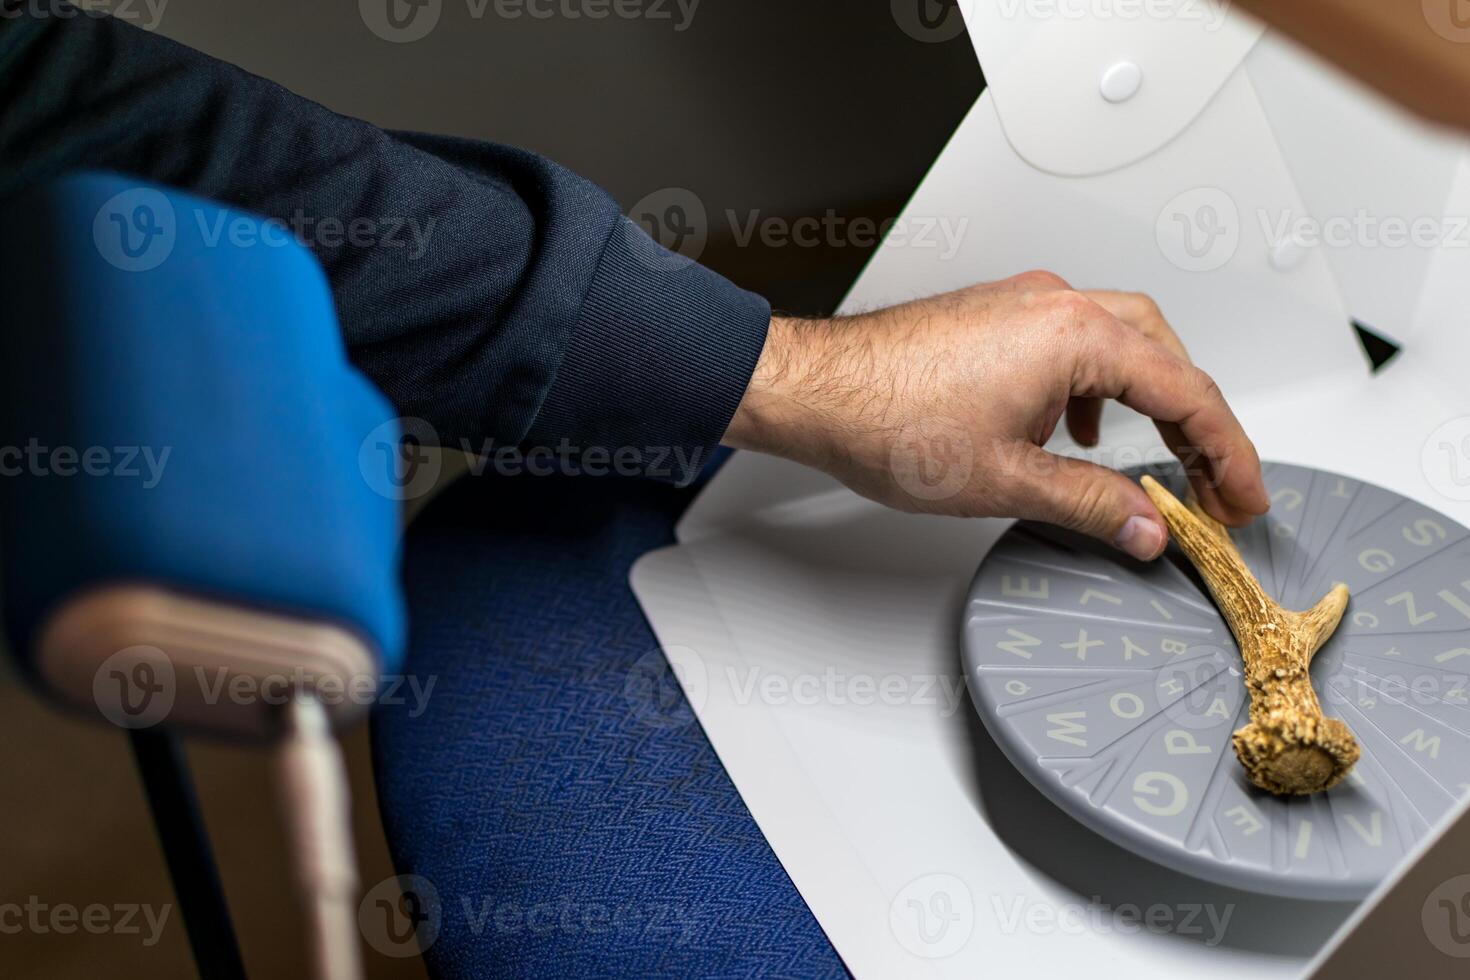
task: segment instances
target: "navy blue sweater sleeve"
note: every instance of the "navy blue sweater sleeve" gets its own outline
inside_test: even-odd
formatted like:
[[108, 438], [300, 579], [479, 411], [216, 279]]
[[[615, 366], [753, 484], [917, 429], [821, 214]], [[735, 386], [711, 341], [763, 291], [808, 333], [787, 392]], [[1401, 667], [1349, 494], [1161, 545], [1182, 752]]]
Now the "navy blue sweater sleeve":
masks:
[[[328, 272], [349, 354], [405, 415], [423, 417], [449, 442], [547, 445], [564, 440], [573, 448], [666, 447], [693, 453], [717, 444], [738, 403], [764, 342], [770, 306], [710, 271], [662, 250], [622, 216], [608, 194], [534, 153], [458, 138], [391, 133], [330, 111], [262, 78], [112, 18], [37, 16], [11, 10], [0, 21], [0, 201], [65, 170], [94, 167], [132, 174], [278, 219], [299, 232]], [[308, 233], [330, 219], [340, 228], [365, 219], [381, 234], [371, 240]], [[384, 244], [397, 228], [396, 248]]]

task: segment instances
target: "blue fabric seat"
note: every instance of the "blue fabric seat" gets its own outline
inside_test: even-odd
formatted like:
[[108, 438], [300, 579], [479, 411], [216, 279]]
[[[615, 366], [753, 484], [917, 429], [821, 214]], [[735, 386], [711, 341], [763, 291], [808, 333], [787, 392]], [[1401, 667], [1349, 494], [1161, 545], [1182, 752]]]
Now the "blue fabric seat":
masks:
[[405, 574], [411, 624], [407, 672], [434, 687], [420, 715], [411, 699], [376, 709], [374, 741], [381, 807], [398, 871], [426, 878], [438, 895], [438, 923], [424, 956], [439, 977], [654, 976], [846, 976], [839, 959], [755, 824], [672, 678], [626, 581], [631, 563], [646, 551], [672, 542], [672, 525], [696, 491], [636, 479], [486, 476], [462, 481], [431, 505], [407, 533]]

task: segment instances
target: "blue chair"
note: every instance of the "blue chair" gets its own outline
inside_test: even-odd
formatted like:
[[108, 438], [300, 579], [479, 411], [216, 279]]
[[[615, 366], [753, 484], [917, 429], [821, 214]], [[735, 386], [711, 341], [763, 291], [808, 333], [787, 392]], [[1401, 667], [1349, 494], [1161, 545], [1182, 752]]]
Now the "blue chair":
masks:
[[[752, 820], [680, 692], [625, 582], [638, 555], [672, 540], [672, 525], [697, 490], [624, 477], [487, 477], [464, 480], [432, 503], [408, 531], [405, 572], [414, 618], [407, 662], [397, 570], [397, 501], [413, 461], [387, 405], [346, 365], [325, 281], [312, 258], [266, 221], [109, 174], [63, 180], [0, 213], [0, 289], [0, 447], [38, 445], [34, 467], [0, 483], [0, 528], [7, 634], [31, 677], [48, 693], [130, 729], [202, 973], [240, 976], [239, 956], [177, 745], [177, 729], [281, 738], [302, 748], [291, 767], [303, 804], [327, 812], [333, 801], [310, 798], [319, 781], [334, 782], [310, 722], [348, 722], [363, 704], [351, 698], [305, 718], [261, 698], [225, 702], [196, 679], [222, 667], [256, 683], [287, 671], [302, 691], [400, 670], [434, 685], [429, 701], [387, 697], [374, 713], [374, 751], [384, 820], [400, 877], [370, 886], [348, 927], [387, 955], [423, 953], [432, 973], [445, 977], [588, 975], [844, 976], [843, 966]], [[93, 455], [93, 473], [55, 448], [135, 448], [132, 478], [117, 473], [118, 455]], [[318, 973], [352, 959], [322, 928]], [[340, 921], [346, 882], [328, 882]], [[336, 843], [303, 840], [301, 854]], [[214, 237], [235, 221], [243, 235]]]
[[[176, 738], [176, 730], [279, 739], [292, 791], [313, 816], [343, 823], [337, 773], [325, 727], [363, 715], [382, 675], [399, 669], [406, 627], [398, 579], [399, 506], [372, 464], [379, 444], [396, 445], [398, 427], [388, 403], [347, 363], [324, 274], [310, 254], [278, 226], [186, 195], [107, 173], [68, 176], [6, 204], [0, 222], [0, 505], [5, 627], [10, 646], [41, 691], [130, 730], [199, 963], [206, 975], [239, 976], [239, 958]], [[321, 956], [356, 957], [356, 895], [343, 893], [350, 870], [306, 883], [339, 906], [351, 898], [346, 951], [339, 927]], [[341, 858], [345, 841], [304, 832], [299, 847]]]

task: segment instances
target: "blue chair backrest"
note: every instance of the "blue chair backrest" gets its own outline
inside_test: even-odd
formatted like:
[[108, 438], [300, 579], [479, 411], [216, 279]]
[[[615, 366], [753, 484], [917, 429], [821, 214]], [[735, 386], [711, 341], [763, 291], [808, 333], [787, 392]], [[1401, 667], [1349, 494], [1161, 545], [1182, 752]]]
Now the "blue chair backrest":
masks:
[[7, 630], [14, 650], [24, 652], [52, 607], [76, 590], [113, 581], [145, 581], [205, 596], [345, 625], [368, 640], [388, 673], [400, 667], [406, 627], [398, 580], [398, 505], [361, 463], [398, 438], [390, 405], [347, 361], [326, 279], [312, 255], [280, 224], [117, 174], [70, 175], [6, 203], [0, 218], [0, 539]]

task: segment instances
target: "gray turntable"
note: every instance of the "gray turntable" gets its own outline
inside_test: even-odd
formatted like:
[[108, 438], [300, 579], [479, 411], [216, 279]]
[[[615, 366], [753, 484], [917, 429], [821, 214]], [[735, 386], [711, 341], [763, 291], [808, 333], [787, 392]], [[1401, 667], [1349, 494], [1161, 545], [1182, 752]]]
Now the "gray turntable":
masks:
[[[1099, 833], [1139, 854], [1201, 878], [1260, 892], [1321, 900], [1361, 898], [1470, 787], [1470, 531], [1424, 505], [1347, 477], [1283, 464], [1267, 464], [1264, 477], [1273, 502], [1270, 515], [1232, 534], [1244, 559], [1267, 592], [1289, 609], [1307, 609], [1338, 580], [1352, 590], [1347, 613], [1310, 670], [1325, 714], [1344, 719], [1362, 746], [1362, 757], [1347, 781], [1314, 796], [1276, 797], [1252, 787], [1231, 750], [1230, 734], [1245, 723], [1247, 704], [1235, 642], [1192, 569], [1176, 548], [1154, 563], [1137, 563], [1105, 547], [1049, 526], [1022, 522], [1011, 528], [985, 557], [964, 609], [963, 654], [978, 712], [1011, 761], [1056, 804]], [[1148, 469], [1177, 495], [1186, 487], [1177, 467]]]

